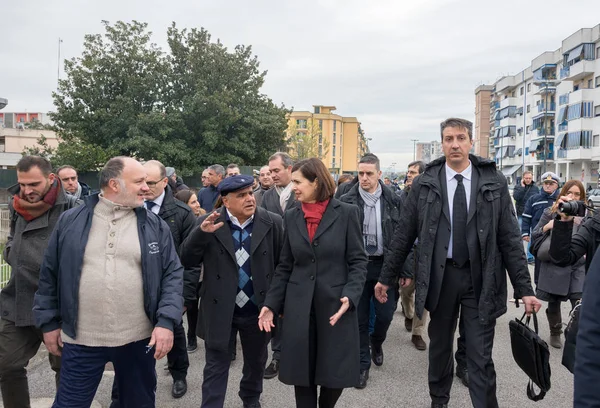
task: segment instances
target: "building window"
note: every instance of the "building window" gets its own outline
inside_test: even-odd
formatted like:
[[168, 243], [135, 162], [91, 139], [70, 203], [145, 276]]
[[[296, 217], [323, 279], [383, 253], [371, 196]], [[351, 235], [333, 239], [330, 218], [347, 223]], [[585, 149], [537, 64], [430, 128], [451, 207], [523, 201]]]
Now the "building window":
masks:
[[336, 146], [333, 146], [332, 152], [332, 156], [335, 157], [336, 157]]
[[530, 105], [528, 104], [526, 109], [527, 113], [530, 113]]
[[322, 141], [323, 137], [321, 133], [319, 135], [319, 144], [322, 144]]
[[526, 134], [529, 134], [530, 132], [530, 126], [527, 126], [526, 129]]
[[600, 47], [597, 47], [596, 50], [596, 58], [600, 58]]
[[319, 120], [319, 130], [322, 130], [323, 128], [323, 120]]
[[596, 117], [600, 117], [600, 105], [596, 105], [598, 106], [595, 106], [594, 115]]
[[591, 79], [588, 80], [588, 85], [587, 87], [588, 89], [592, 89], [593, 80]]
[[524, 87], [520, 87], [520, 92], [519, 90], [520, 93], [520, 95], [521, 97], [524, 93]]
[[299, 119], [297, 120], [296, 121], [297, 127], [300, 129], [307, 129], [307, 120], [305, 119]]
[[337, 127], [336, 124], [337, 126], [337, 121], [334, 120], [333, 123], [333, 131], [335, 132]]
[[314, 109], [314, 113], [316, 114], [320, 114], [320, 108], [319, 106], [315, 106]]
[[318, 147], [318, 151], [319, 157], [322, 157], [323, 154], [322, 145], [319, 145]]
[[595, 79], [595, 86], [596, 88], [600, 87], [600, 76], [597, 76]]
[[530, 83], [528, 84], [527, 85], [527, 92], [531, 92], [531, 83]]
[[512, 91], [511, 93], [511, 97], [515, 97], [516, 94], [515, 91]]
[[593, 138], [593, 147], [600, 147], [600, 135], [594, 135]]
[[536, 106], [539, 106], [541, 104], [541, 100], [539, 100], [536, 102]]
[[336, 142], [336, 133], [333, 133], [333, 143], [335, 146]]
[[339, 139], [340, 146], [342, 144], [343, 134], [340, 134], [340, 141]]

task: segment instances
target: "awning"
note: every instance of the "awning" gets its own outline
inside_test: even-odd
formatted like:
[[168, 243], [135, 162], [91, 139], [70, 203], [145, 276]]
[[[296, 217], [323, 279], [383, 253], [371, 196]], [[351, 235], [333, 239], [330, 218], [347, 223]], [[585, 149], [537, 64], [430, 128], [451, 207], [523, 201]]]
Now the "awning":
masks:
[[566, 121], [567, 120], [568, 106], [565, 106], [560, 109], [558, 117], [556, 121], [560, 124]]
[[563, 133], [559, 134], [554, 144], [555, 147], [562, 147], [561, 144], [562, 143], [564, 139], [567, 134], [568, 133]]
[[520, 148], [515, 151], [515, 156], [521, 156], [522, 154], [522, 148]]
[[503, 175], [506, 176], [510, 176], [520, 169], [522, 165], [514, 165], [512, 166], [503, 168], [502, 171]]
[[580, 56], [583, 50], [584, 45], [582, 44], [570, 51], [567, 60], [567, 62], [570, 62]]
[[530, 144], [529, 151], [529, 153], [536, 152], [543, 143], [543, 139], [541, 140], [532, 141]]

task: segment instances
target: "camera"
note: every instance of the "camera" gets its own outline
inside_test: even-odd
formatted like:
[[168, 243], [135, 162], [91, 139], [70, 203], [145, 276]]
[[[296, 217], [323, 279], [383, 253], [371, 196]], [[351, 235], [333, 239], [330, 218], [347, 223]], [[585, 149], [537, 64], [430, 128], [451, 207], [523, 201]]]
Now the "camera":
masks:
[[558, 207], [561, 212], [567, 216], [584, 217], [586, 213], [587, 205], [582, 201], [575, 201], [571, 201], [560, 203]]

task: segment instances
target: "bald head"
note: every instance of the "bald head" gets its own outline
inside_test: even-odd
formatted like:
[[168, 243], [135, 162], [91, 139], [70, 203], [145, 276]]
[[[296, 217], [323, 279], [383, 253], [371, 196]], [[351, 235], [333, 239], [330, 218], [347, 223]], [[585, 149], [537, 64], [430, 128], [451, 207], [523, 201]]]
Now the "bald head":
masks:
[[103, 195], [107, 199], [113, 202], [124, 206], [133, 207], [137, 207], [143, 205], [144, 197], [147, 193], [148, 189], [146, 182], [146, 173], [144, 167], [136, 160], [128, 157], [120, 156], [109, 160], [100, 172], [100, 183]]

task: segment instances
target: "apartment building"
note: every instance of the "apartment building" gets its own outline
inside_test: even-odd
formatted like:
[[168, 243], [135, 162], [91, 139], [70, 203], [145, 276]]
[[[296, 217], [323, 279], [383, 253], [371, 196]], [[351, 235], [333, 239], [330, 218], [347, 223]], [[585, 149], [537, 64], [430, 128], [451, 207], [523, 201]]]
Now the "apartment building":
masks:
[[476, 105], [475, 113], [474, 136], [473, 134], [474, 144], [473, 150], [476, 155], [483, 157], [490, 157], [490, 146], [489, 142], [491, 125], [490, 122], [490, 106], [492, 94], [495, 86], [485, 85], [481, 85], [475, 89]]
[[[288, 137], [293, 136], [289, 132], [296, 132], [301, 135], [308, 135], [314, 145], [311, 151], [317, 153], [312, 155], [320, 158], [334, 176], [345, 173], [356, 174], [359, 159], [369, 151], [366, 137], [360, 123], [356, 117], [345, 117], [334, 113], [336, 106], [313, 105], [313, 111], [292, 111], [288, 118]], [[289, 145], [288, 148], [293, 155], [294, 146]]]
[[22, 156], [22, 152], [26, 148], [35, 146], [42, 135], [46, 138], [46, 143], [51, 147], [57, 147], [59, 142], [54, 131], [44, 130], [28, 129], [26, 124], [36, 121], [46, 125], [50, 122], [47, 116], [43, 113], [11, 112], [0, 112], [0, 169], [14, 168]]
[[416, 143], [415, 154], [416, 160], [422, 161], [427, 164], [436, 159], [443, 156], [443, 152], [442, 145], [440, 141], [433, 141], [429, 142], [420, 142]]
[[[492, 85], [493, 89], [490, 96], [490, 122], [489, 157], [495, 160], [502, 172], [514, 183], [526, 170], [533, 171], [535, 181], [546, 171], [554, 171], [564, 181], [577, 178], [586, 185], [598, 185], [598, 171], [600, 160], [600, 25], [592, 28], [583, 28], [562, 41], [561, 47], [554, 52], [545, 52], [534, 59], [528, 67], [514, 76], [505, 76]], [[476, 112], [482, 112], [485, 107], [485, 98], [476, 98]]]

